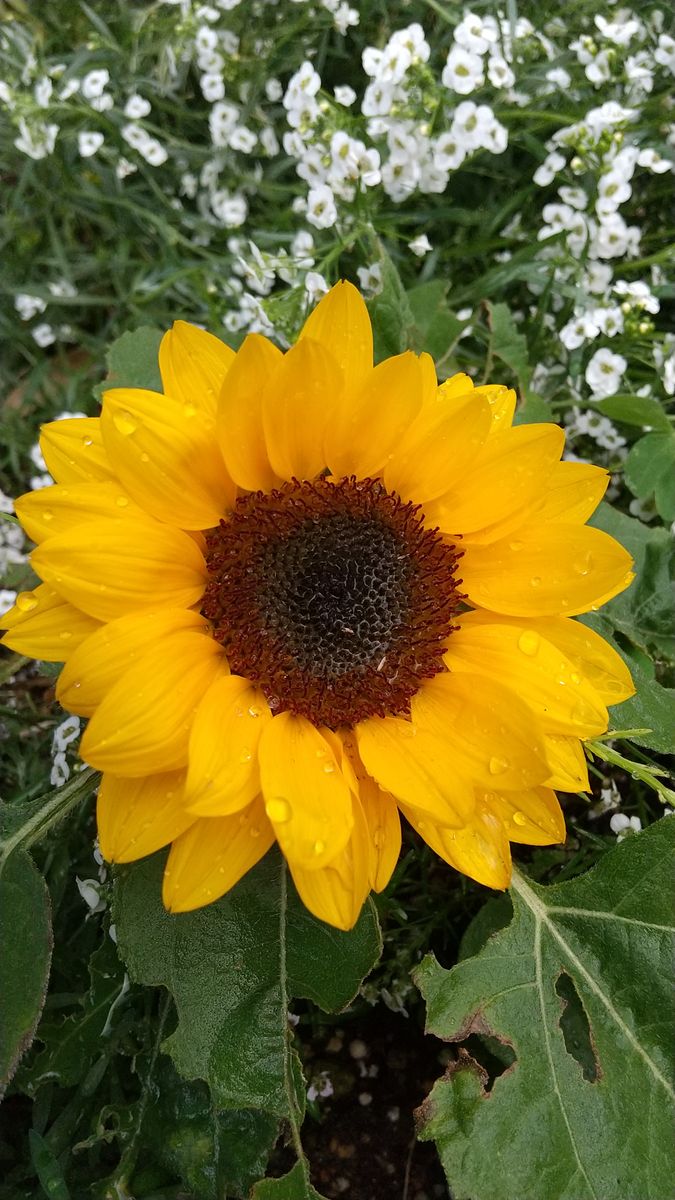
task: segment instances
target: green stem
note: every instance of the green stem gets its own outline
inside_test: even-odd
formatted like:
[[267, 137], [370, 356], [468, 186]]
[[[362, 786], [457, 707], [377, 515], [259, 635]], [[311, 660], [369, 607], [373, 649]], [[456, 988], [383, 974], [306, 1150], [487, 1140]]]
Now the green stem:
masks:
[[635, 762], [626, 758], [613, 748], [605, 744], [599, 738], [584, 742], [586, 750], [593, 756], [629, 772], [632, 777], [644, 783], [657, 792], [662, 802], [675, 806], [675, 791], [667, 787], [658, 777], [668, 773], [663, 769]]
[[284, 1087], [288, 1104], [288, 1118], [293, 1146], [302, 1169], [305, 1182], [310, 1185], [309, 1168], [302, 1144], [300, 1133], [301, 1121], [293, 1078], [292, 1061], [292, 1034], [288, 1019], [288, 1008], [289, 1000], [287, 986], [286, 941], [287, 893], [287, 871], [286, 862], [282, 858], [280, 881], [280, 945], [279, 958], [282, 1030], [284, 1042]]
[[20, 848], [26, 849], [35, 842], [41, 839], [51, 827], [64, 817], [68, 812], [94, 791], [100, 777], [99, 772], [87, 767], [60, 790], [36, 801], [37, 811], [27, 817], [23, 824], [0, 843], [0, 872], [11, 853]]

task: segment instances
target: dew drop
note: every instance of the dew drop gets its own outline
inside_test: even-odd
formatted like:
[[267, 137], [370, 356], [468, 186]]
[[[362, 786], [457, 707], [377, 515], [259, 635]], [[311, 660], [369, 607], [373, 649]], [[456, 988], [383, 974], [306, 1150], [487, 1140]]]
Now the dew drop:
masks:
[[49, 509], [45, 509], [42, 515], [44, 521], [48, 522], [52, 520], [54, 516], [53, 512]]
[[255, 825], [251, 825], [250, 830], [249, 828], [249, 833], [252, 838], [256, 838], [260, 836], [260, 832], [261, 832], [259, 827]]
[[326, 848], [324, 842], [320, 840], [314, 841], [313, 850], [314, 855], [318, 856], [322, 854]]
[[522, 549], [524, 544], [522, 541], [513, 541], [509, 543], [509, 547], [512, 551], [516, 552]]
[[90, 447], [93, 443], [93, 439], [87, 435], [82, 438], [82, 442], [85, 447]]
[[489, 768], [490, 774], [495, 775], [501, 774], [508, 769], [509, 764], [508, 761], [497, 756], [492, 756], [489, 761]]
[[197, 407], [193, 404], [187, 401], [183, 407], [184, 414], [187, 418], [191, 418], [197, 415]]
[[530, 581], [532, 587], [539, 587], [542, 581], [540, 576], [533, 576]]
[[384, 843], [384, 835], [382, 829], [379, 827], [374, 830], [373, 835], [373, 844], [377, 849], [381, 848]]
[[518, 811], [513, 813], [513, 819], [514, 823], [520, 826], [524, 826], [527, 822], [527, 818], [525, 814]]
[[82, 688], [81, 687], [81, 682], [78, 681], [73, 684], [73, 688], [76, 689]]
[[16, 607], [22, 612], [29, 612], [37, 608], [38, 602], [33, 593], [27, 592], [19, 594], [16, 600]]
[[274, 823], [283, 824], [289, 821], [292, 815], [291, 805], [283, 798], [276, 798], [268, 801], [265, 806], [265, 810], [270, 820]]
[[124, 508], [128, 506], [129, 502], [128, 498], [124, 496], [119, 496], [116, 501], [116, 505], [120, 508]]
[[248, 709], [248, 715], [253, 718], [258, 718], [261, 714], [261, 709], [255, 705], [251, 705]]
[[120, 434], [124, 436], [128, 436], [134, 433], [137, 428], [137, 423], [130, 413], [126, 410], [120, 410], [113, 413], [113, 424]]
[[572, 683], [576, 685], [580, 684], [582, 680], [580, 675], [577, 673], [572, 673], [570, 677]]
[[146, 453], [142, 453], [140, 457], [142, 463], [147, 464], [150, 460], [149, 455]]
[[323, 767], [323, 772], [328, 775], [335, 773], [335, 764], [332, 762], [326, 762]]
[[239, 761], [243, 764], [251, 761], [253, 756], [252, 751], [247, 748], [243, 748], [239, 756]]
[[61, 640], [66, 641], [72, 637], [72, 633], [68, 629], [60, 632], [59, 636]]
[[582, 576], [586, 576], [594, 566], [592, 554], [589, 552], [573, 564], [575, 571]]
[[521, 634], [518, 640], [518, 648], [526, 655], [531, 657], [536, 654], [540, 644], [540, 637], [534, 630], [524, 630]]

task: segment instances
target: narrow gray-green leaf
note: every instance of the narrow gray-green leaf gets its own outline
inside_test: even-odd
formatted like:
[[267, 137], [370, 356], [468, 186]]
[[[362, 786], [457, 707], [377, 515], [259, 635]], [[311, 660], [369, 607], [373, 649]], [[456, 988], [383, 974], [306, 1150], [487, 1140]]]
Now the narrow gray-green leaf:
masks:
[[0, 993], [2, 997], [0, 1016], [0, 1098], [11, 1079], [21, 1058], [32, 1042], [45, 999], [52, 951], [51, 906], [45, 881], [26, 852], [17, 852], [6, 865], [0, 883]]
[[672, 877], [675, 822], [665, 819], [608, 852], [594, 869], [578, 879], [544, 888], [515, 874], [512, 892], [514, 916], [508, 927], [490, 937], [480, 953], [446, 972], [429, 956], [415, 974], [428, 1006], [428, 1030], [460, 1045], [472, 1032], [495, 1037], [515, 1053], [515, 1062], [486, 1090], [488, 1079], [482, 1068], [463, 1050], [420, 1110], [421, 1137], [436, 1140], [455, 1200], [539, 1200], [544, 1195], [564, 1200], [662, 1200], [670, 1194], [672, 1179], [671, 1129], [674, 1093], [670, 1075], [672, 1043]]

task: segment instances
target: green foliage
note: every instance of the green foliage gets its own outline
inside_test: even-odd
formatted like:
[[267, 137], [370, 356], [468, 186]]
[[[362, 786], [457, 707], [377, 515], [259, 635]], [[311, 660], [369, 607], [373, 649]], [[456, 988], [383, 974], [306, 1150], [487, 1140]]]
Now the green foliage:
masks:
[[297, 1164], [288, 1175], [278, 1179], [269, 1179], [259, 1182], [252, 1191], [252, 1200], [323, 1200], [319, 1193], [309, 1183], [302, 1169], [301, 1164]]
[[[435, 1139], [456, 1200], [541, 1200], [543, 1177], [547, 1195], [566, 1200], [616, 1196], [663, 1200], [671, 1186], [673, 1162], [670, 1149], [673, 1091], [670, 1080], [672, 1003], [668, 964], [673, 915], [671, 888], [675, 826], [666, 819], [609, 852], [592, 871], [570, 882], [543, 888], [516, 874], [512, 891], [514, 916], [507, 928], [493, 934], [481, 951], [446, 972], [429, 956], [415, 974], [428, 1006], [428, 1030], [460, 1046], [459, 1054], [420, 1111], [421, 1137]], [[515, 1052], [515, 1062], [491, 1083], [484, 1069], [460, 1048], [471, 1032], [496, 1037]]]
[[106, 355], [106, 360], [108, 369], [105, 381], [94, 390], [100, 400], [104, 391], [110, 388], [123, 387], [132, 387], [161, 391], [161, 380], [158, 364], [158, 352], [163, 332], [150, 326], [142, 326], [124, 333], [112, 343]]
[[19, 1061], [31, 1043], [45, 1000], [52, 949], [52, 933], [49, 897], [44, 880], [26, 852], [18, 852], [7, 862], [0, 878], [0, 958], [2, 981], [2, 1017], [0, 1021], [0, 1098], [4, 1092], [15, 1071]]
[[635, 443], [628, 456], [625, 466], [625, 476], [627, 484], [635, 496], [644, 500], [654, 496], [657, 511], [664, 521], [671, 522], [675, 519], [675, 430], [671, 429], [663, 432], [651, 432]]

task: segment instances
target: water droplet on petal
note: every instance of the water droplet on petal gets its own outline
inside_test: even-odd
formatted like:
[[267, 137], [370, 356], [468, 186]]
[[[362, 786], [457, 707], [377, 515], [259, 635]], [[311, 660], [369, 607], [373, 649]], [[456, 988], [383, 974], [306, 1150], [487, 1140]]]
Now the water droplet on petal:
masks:
[[129, 502], [128, 498], [125, 496], [119, 496], [116, 501], [116, 505], [121, 508], [124, 508], [128, 506]]
[[518, 811], [513, 813], [513, 819], [514, 823], [520, 826], [524, 826], [527, 822], [527, 818], [525, 814]]
[[524, 544], [522, 541], [513, 541], [509, 543], [509, 547], [512, 551], [516, 552], [522, 549]]
[[317, 856], [321, 855], [324, 851], [326, 847], [324, 842], [320, 840], [314, 841], [313, 849], [313, 853]]
[[376, 848], [381, 848], [384, 843], [384, 835], [382, 829], [379, 827], [374, 830], [373, 835], [373, 842]]
[[255, 705], [251, 705], [248, 709], [248, 715], [253, 718], [258, 718], [261, 714], [261, 709]]
[[187, 418], [191, 418], [197, 415], [197, 407], [192, 403], [186, 402], [183, 407], [184, 414]]
[[113, 413], [113, 423], [118, 432], [124, 436], [128, 436], [134, 433], [137, 428], [137, 422], [127, 410], [120, 410]]
[[60, 632], [59, 636], [61, 640], [66, 641], [72, 637], [72, 633], [68, 629]]
[[146, 453], [142, 453], [140, 457], [141, 461], [145, 464], [147, 464], [150, 460], [149, 455]]
[[540, 644], [540, 637], [534, 630], [525, 630], [520, 636], [518, 640], [518, 647], [526, 656], [533, 656], [536, 654]]
[[573, 684], [577, 685], [582, 682], [581, 676], [577, 673], [572, 673], [570, 677]]
[[336, 768], [334, 762], [326, 762], [323, 767], [323, 772], [328, 775], [334, 773]]
[[82, 438], [82, 442], [85, 447], [90, 447], [93, 443], [93, 439], [87, 435]]
[[261, 832], [259, 827], [255, 825], [251, 825], [250, 830], [249, 828], [249, 833], [252, 838], [256, 838], [260, 836], [260, 832]]
[[532, 587], [539, 587], [542, 581], [540, 576], [533, 576], [530, 582]]
[[490, 774], [495, 775], [501, 774], [508, 769], [509, 764], [508, 761], [497, 756], [492, 756], [489, 761], [489, 768]]
[[48, 522], [53, 520], [54, 513], [49, 509], [45, 509], [42, 514], [43, 520]]
[[251, 761], [253, 756], [252, 751], [247, 748], [243, 748], [239, 756], [239, 761], [243, 764]]
[[33, 593], [27, 592], [18, 594], [16, 601], [16, 607], [22, 612], [29, 612], [37, 608], [38, 602]]
[[288, 801], [283, 798], [277, 798], [266, 801], [265, 808], [268, 817], [273, 823], [280, 824], [288, 822], [292, 815], [292, 811], [291, 806]]
[[586, 576], [594, 565], [592, 553], [588, 552], [573, 564], [575, 571], [582, 576]]

